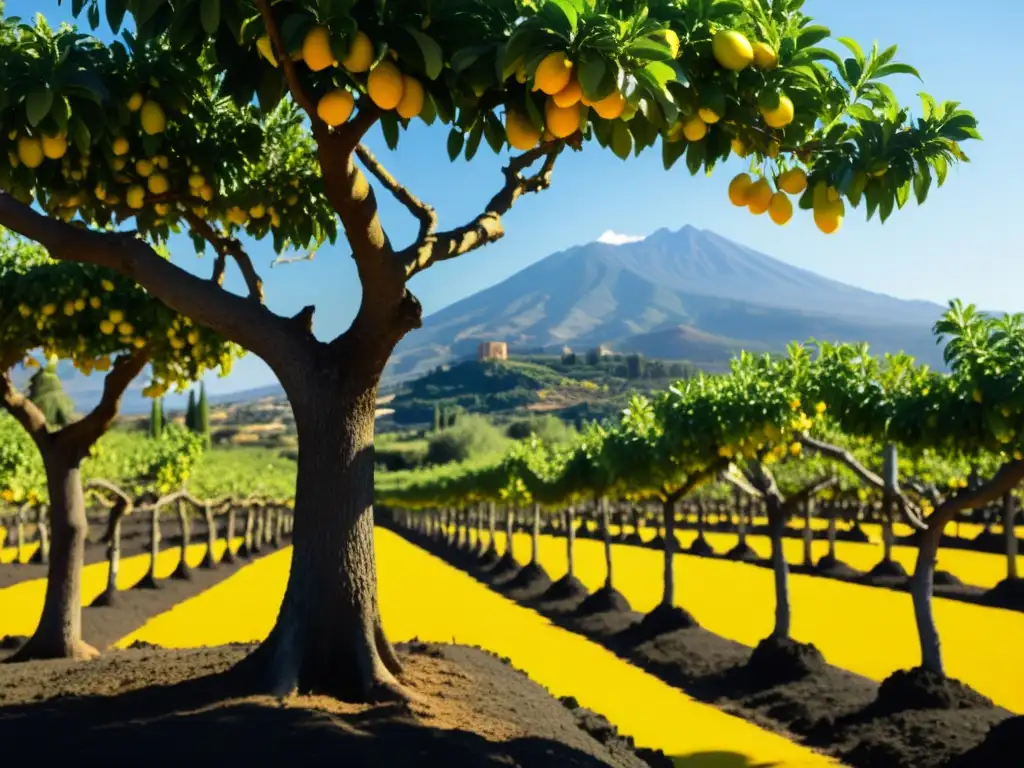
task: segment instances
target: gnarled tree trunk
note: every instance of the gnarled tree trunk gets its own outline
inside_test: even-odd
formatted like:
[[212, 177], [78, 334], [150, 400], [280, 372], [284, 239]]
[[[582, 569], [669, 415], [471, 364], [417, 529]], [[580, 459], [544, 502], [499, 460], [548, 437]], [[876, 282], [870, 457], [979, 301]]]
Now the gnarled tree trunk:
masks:
[[785, 524], [785, 516], [777, 499], [768, 497], [768, 519], [771, 543], [771, 559], [773, 572], [776, 602], [775, 611], [775, 620], [772, 636], [779, 639], [788, 639], [790, 635], [791, 616], [788, 577], [789, 573], [783, 547], [783, 535]]
[[160, 585], [156, 576], [158, 558], [160, 551], [160, 544], [162, 539], [160, 525], [160, 507], [154, 503], [150, 512], [150, 524], [151, 530], [149, 568], [147, 574], [133, 588], [142, 589], [159, 589]]
[[227, 516], [226, 533], [226, 547], [223, 555], [221, 561], [228, 564], [234, 564], [236, 561], [236, 555], [232, 548], [234, 540], [236, 536], [236, 508], [234, 504], [230, 504]]
[[675, 500], [664, 500], [663, 505], [664, 547], [664, 575], [662, 605], [671, 608], [674, 604], [674, 555], [677, 548], [675, 537]]
[[107, 583], [105, 590], [93, 601], [92, 606], [114, 606], [118, 600], [117, 578], [119, 570], [121, 551], [121, 527], [123, 518], [127, 510], [127, 502], [122, 498], [117, 498], [109, 513], [108, 528], [104, 537], [107, 544], [107, 558], [108, 562]]
[[286, 510], [279, 507], [275, 522], [273, 542], [273, 547], [280, 549], [283, 545], [283, 533], [286, 521]]
[[217, 527], [215, 518], [212, 507], [208, 504], [204, 504], [203, 511], [206, 529], [206, 551], [200, 567], [207, 570], [216, 568], [218, 564], [215, 549], [217, 538]]
[[17, 547], [15, 563], [20, 564], [24, 564], [25, 530], [25, 521], [27, 509], [27, 505], [24, 505], [18, 509], [17, 516]]
[[251, 554], [259, 554], [262, 550], [264, 531], [266, 507], [262, 505], [255, 511], [254, 520], [254, 527], [251, 538]]
[[803, 536], [803, 563], [806, 568], [813, 568], [812, 545], [813, 540], [812, 519], [814, 511], [814, 499], [808, 499], [803, 504], [803, 521], [804, 525]]
[[180, 539], [179, 550], [180, 556], [176, 570], [172, 573], [171, 578], [179, 580], [190, 580], [192, 576], [191, 569], [187, 561], [188, 550], [190, 545], [190, 529], [189, 512], [186, 501], [180, 499], [177, 503], [177, 513], [179, 524]]
[[1015, 521], [1017, 510], [1016, 499], [1011, 492], [1004, 495], [1003, 500], [1003, 526], [1007, 573], [1007, 579], [1018, 579], [1017, 561], [1018, 545], [1015, 528]]
[[540, 524], [540, 505], [534, 502], [532, 510], [531, 550], [531, 559], [530, 563], [533, 565], [539, 565], [539, 546]]
[[574, 579], [574, 555], [575, 533], [575, 511], [573, 506], [569, 505], [565, 511], [566, 538], [567, 554], [567, 576]]
[[606, 568], [606, 578], [604, 586], [609, 590], [613, 590], [613, 569], [611, 532], [610, 527], [611, 523], [610, 506], [607, 498], [601, 497], [598, 502], [601, 518], [601, 522], [603, 533], [603, 545]]
[[940, 640], [933, 613], [933, 595], [934, 575], [944, 522], [932, 520], [934, 526], [920, 534], [917, 559], [914, 572], [910, 580], [910, 588], [922, 657], [922, 667], [941, 676], [945, 675], [943, 665]]

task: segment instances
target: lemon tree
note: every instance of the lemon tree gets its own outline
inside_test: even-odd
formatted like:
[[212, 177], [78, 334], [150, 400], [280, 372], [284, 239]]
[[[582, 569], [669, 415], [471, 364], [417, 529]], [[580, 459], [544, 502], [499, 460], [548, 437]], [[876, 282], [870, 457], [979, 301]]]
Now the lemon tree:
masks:
[[[522, 197], [548, 188], [560, 152], [606, 149], [620, 157], [661, 149], [666, 167], [705, 173], [735, 152], [751, 157], [750, 190], [736, 183], [730, 197], [783, 223], [794, 206], [810, 210], [824, 231], [836, 230], [848, 204], [884, 218], [914, 195], [920, 201], [963, 155], [958, 143], [978, 136], [973, 116], [954, 105], [926, 99], [919, 117], [897, 103], [884, 81], [888, 76], [916, 74], [888, 48], [869, 52], [813, 23], [798, 0], [452, 0], [233, 0], [186, 2], [135, 0], [70, 0], [71, 10], [95, 29], [103, 18], [117, 34], [130, 16], [132, 32], [105, 43], [71, 29], [52, 30], [43, 19], [0, 24], [0, 142], [10, 161], [0, 172], [0, 222], [45, 245], [56, 259], [110, 267], [146, 288], [155, 298], [267, 360], [294, 404], [300, 441], [293, 568], [276, 629], [240, 671], [276, 691], [296, 687], [358, 699], [403, 695], [394, 678], [399, 666], [379, 624], [371, 536], [373, 406], [378, 377], [396, 342], [421, 323], [421, 307], [406, 283], [431, 265], [471, 252], [503, 237], [503, 217]], [[288, 319], [263, 306], [263, 282], [236, 235], [271, 239], [276, 249], [309, 249], [335, 238], [339, 221], [356, 265], [364, 298], [351, 329], [325, 343], [312, 335], [313, 306]], [[446, 131], [449, 158], [471, 160], [485, 143], [494, 152], [513, 150], [495, 194], [469, 222], [444, 230], [433, 206], [403, 186], [362, 143], [378, 125], [390, 147], [402, 150], [412, 120]], [[153, 249], [179, 228], [215, 251], [211, 281], [171, 265]], [[389, 238], [367, 175], [404, 205], [420, 225], [414, 242], [398, 249]], [[246, 279], [247, 297], [220, 288], [227, 258], [236, 261]]]

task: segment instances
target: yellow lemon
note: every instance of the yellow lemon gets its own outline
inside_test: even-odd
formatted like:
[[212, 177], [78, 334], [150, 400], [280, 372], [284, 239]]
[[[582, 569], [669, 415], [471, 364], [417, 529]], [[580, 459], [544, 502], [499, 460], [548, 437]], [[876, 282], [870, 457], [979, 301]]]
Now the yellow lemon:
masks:
[[143, 95], [137, 91], [128, 99], [127, 106], [130, 112], [137, 112], [142, 107], [144, 100]]
[[[101, 332], [105, 335], [109, 335], [113, 333], [115, 326], [110, 320], [104, 320], [99, 323], [99, 328]], [[97, 370], [105, 370], [98, 365], [97, 364]]]
[[135, 169], [138, 174], [144, 178], [148, 177], [153, 173], [154, 167], [153, 162], [147, 159], [138, 159], [135, 164]]
[[698, 111], [699, 118], [706, 124], [716, 124], [722, 117], [713, 110], [709, 108], [700, 108]]
[[581, 100], [582, 95], [582, 88], [578, 81], [574, 77], [563, 89], [552, 96], [552, 99], [557, 106], [565, 108], [570, 107], [576, 104]]
[[144, 132], [149, 135], [156, 135], [162, 133], [166, 128], [166, 117], [163, 108], [156, 102], [151, 100], [143, 103], [140, 112], [140, 118], [142, 127]]
[[195, 190], [201, 189], [206, 183], [205, 178], [201, 174], [193, 173], [188, 177], [188, 185], [190, 189]]
[[746, 36], [736, 30], [721, 30], [712, 37], [712, 51], [715, 58], [722, 67], [734, 71], [739, 71], [747, 67], [754, 59], [754, 53], [751, 45]]
[[94, 309], [99, 309], [102, 303], [100, 298], [95, 296], [90, 298], [88, 302], [90, 307]]
[[425, 95], [423, 87], [419, 81], [415, 78], [407, 75], [403, 75], [403, 91], [401, 99], [397, 105], [396, 110], [401, 117], [405, 119], [411, 119], [419, 115], [423, 108]]
[[115, 138], [112, 144], [112, 150], [114, 155], [119, 157], [127, 154], [130, 148], [128, 140], [124, 136], [120, 136]]
[[134, 328], [132, 324], [127, 322], [122, 322], [117, 325], [117, 329], [120, 334], [124, 336], [130, 336], [134, 332]]
[[169, 183], [165, 175], [161, 173], [154, 173], [149, 178], [147, 182], [147, 186], [150, 192], [155, 195], [161, 195], [166, 193], [169, 189]]
[[805, 172], [800, 168], [793, 168], [782, 173], [778, 178], [777, 182], [780, 189], [792, 195], [798, 195], [803, 193], [807, 186], [807, 177]]
[[351, 93], [342, 87], [328, 92], [319, 101], [317, 105], [317, 114], [327, 125], [334, 127], [345, 123], [351, 115], [354, 108], [354, 99]]
[[762, 178], [750, 185], [747, 196], [747, 206], [749, 211], [755, 215], [760, 215], [766, 212], [770, 205], [773, 194], [771, 187], [766, 179]]
[[401, 101], [404, 91], [404, 83], [402, 74], [396, 65], [390, 60], [382, 60], [369, 74], [367, 80], [367, 91], [372, 101], [380, 108], [386, 110], [395, 109]]
[[257, 48], [259, 52], [272, 66], [277, 67], [278, 65], [276, 58], [274, 55], [272, 43], [269, 36], [265, 34], [257, 40]]
[[793, 214], [793, 207], [791, 202], [787, 195], [783, 192], [776, 192], [770, 199], [768, 211], [769, 215], [773, 222], [781, 226], [789, 222]]
[[256, 204], [249, 209], [249, 214], [253, 219], [257, 219], [261, 218], [266, 215], [266, 210], [264, 204]]
[[314, 26], [307, 33], [302, 44], [302, 57], [308, 67], [315, 73], [336, 64], [330, 45], [329, 32], [324, 26]]
[[145, 194], [145, 189], [140, 185], [136, 184], [129, 187], [126, 194], [126, 202], [129, 207], [136, 210], [140, 209], [144, 206]]
[[227, 212], [227, 218], [232, 223], [243, 227], [248, 221], [248, 214], [242, 209], [238, 207], [232, 207]]
[[533, 148], [540, 142], [541, 132], [530, 121], [527, 117], [518, 112], [508, 109], [506, 113], [505, 129], [509, 145], [518, 150], [525, 151]]
[[346, 70], [353, 73], [360, 73], [370, 70], [374, 57], [374, 49], [370, 39], [363, 31], [358, 31], [350, 42], [348, 51], [341, 63]]
[[741, 139], [737, 138], [733, 138], [731, 141], [731, 148], [733, 152], [740, 157], [746, 157], [748, 153], [747, 147]]
[[124, 319], [124, 315], [123, 311], [114, 309], [108, 313], [108, 318], [112, 323], [117, 324], [121, 323]]
[[601, 117], [608, 120], [618, 119], [623, 113], [625, 109], [626, 103], [625, 97], [617, 91], [614, 91], [607, 96], [599, 101], [593, 103], [592, 107], [597, 114]]
[[771, 70], [776, 68], [778, 64], [778, 58], [773, 48], [766, 43], [759, 41], [752, 43], [753, 56], [755, 65], [762, 69]]
[[38, 138], [24, 136], [20, 136], [17, 142], [17, 154], [19, 161], [27, 167], [33, 169], [39, 167], [43, 162], [45, 157], [42, 145]]
[[694, 115], [686, 119], [683, 123], [683, 134], [688, 141], [694, 142], [702, 140], [707, 135], [707, 124], [698, 116]]
[[575, 105], [570, 107], [558, 107], [553, 101], [549, 100], [546, 105], [545, 121], [547, 129], [557, 139], [567, 138], [579, 129], [580, 121], [580, 114], [579, 107]]
[[203, 200], [208, 202], [212, 200], [214, 196], [214, 191], [213, 187], [209, 184], [204, 184], [199, 190], [199, 195]]
[[749, 174], [745, 173], [740, 173], [731, 180], [728, 189], [728, 196], [733, 205], [740, 207], [748, 205], [748, 195], [753, 182]]
[[539, 90], [548, 95], [553, 95], [564, 89], [569, 83], [572, 73], [572, 63], [562, 51], [551, 53], [544, 57], [538, 65], [534, 75], [535, 90]]
[[826, 234], [832, 234], [840, 228], [845, 212], [845, 205], [841, 199], [829, 200], [828, 193], [831, 188], [826, 187], [823, 182], [819, 182], [815, 189], [814, 214], [814, 221], [819, 230]]
[[681, 141], [683, 137], [683, 122], [676, 122], [670, 127], [665, 136], [665, 140], [670, 143]]
[[158, 167], [163, 170], [167, 170], [169, 167], [169, 158], [165, 155], [158, 155], [153, 158], [154, 164]]
[[54, 136], [44, 135], [41, 140], [42, 149], [44, 154], [47, 158], [57, 160], [64, 157], [68, 148], [67, 140], [65, 134], [58, 134]]
[[794, 106], [791, 100], [784, 94], [779, 96], [779, 104], [773, 109], [769, 109], [761, 108], [762, 115], [769, 126], [775, 128], [783, 128], [790, 124], [794, 118]]

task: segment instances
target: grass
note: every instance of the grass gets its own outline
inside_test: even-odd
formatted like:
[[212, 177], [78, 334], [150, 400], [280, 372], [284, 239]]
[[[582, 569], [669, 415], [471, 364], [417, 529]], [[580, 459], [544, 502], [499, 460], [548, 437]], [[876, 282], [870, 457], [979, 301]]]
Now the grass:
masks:
[[[393, 640], [410, 639], [475, 644], [511, 658], [513, 663], [556, 695], [574, 695], [582, 705], [601, 713], [644, 746], [660, 748], [679, 757], [681, 765], [701, 752], [743, 753], [751, 764], [771, 764], [780, 768], [809, 768], [837, 763], [783, 738], [694, 700], [585, 639], [550, 624], [546, 619], [509, 601], [389, 531], [378, 529], [375, 536], [381, 608], [386, 631]], [[255, 562], [202, 594], [153, 619], [117, 644], [122, 648], [139, 639], [168, 647], [193, 647], [263, 639], [273, 625], [286, 583], [291, 548]]]

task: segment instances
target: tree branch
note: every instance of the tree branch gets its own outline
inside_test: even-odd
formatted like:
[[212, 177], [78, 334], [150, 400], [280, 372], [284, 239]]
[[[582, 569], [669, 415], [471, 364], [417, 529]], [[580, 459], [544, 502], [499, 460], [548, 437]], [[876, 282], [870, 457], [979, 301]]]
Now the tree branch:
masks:
[[1024, 478], [1024, 460], [1015, 460], [1003, 464], [994, 476], [988, 481], [970, 489], [966, 489], [954, 496], [946, 499], [929, 517], [927, 523], [927, 529], [942, 531], [947, 523], [960, 511], [976, 508], [994, 501], [1016, 488]]
[[728, 464], [728, 460], [719, 458], [714, 461], [711, 465], [700, 472], [694, 473], [687, 477], [682, 484], [676, 491], [672, 492], [663, 493], [663, 500], [672, 503], [676, 502], [690, 493], [708, 478], [722, 471]]
[[299, 75], [298, 70], [287, 51], [280, 28], [273, 14], [271, 7], [271, 0], [256, 0], [256, 4], [263, 20], [266, 31], [271, 41], [274, 52], [283, 72], [288, 89], [296, 103], [307, 113], [315, 129], [319, 126], [324, 125], [317, 113], [316, 105], [303, 87]]
[[363, 144], [359, 144], [356, 148], [356, 153], [364, 165], [382, 185], [390, 191], [398, 201], [404, 205], [414, 217], [419, 220], [420, 226], [417, 241], [422, 241], [436, 230], [438, 223], [438, 219], [435, 209], [418, 198], [398, 182], [377, 159], [371, 151]]
[[821, 478], [811, 483], [786, 499], [782, 506], [783, 512], [790, 513], [801, 503], [813, 497], [822, 491], [834, 486], [838, 483], [838, 479], [835, 475], [827, 477]]
[[87, 481], [83, 484], [83, 490], [88, 491], [93, 490], [106, 492], [125, 502], [130, 509], [134, 504], [133, 499], [119, 486], [107, 480], [99, 478], [95, 478]]
[[238, 265], [246, 283], [249, 293], [249, 298], [262, 304], [264, 299], [262, 280], [258, 275], [249, 256], [236, 238], [217, 233], [209, 223], [190, 211], [186, 211], [184, 216], [192, 230], [198, 234], [215, 249], [217, 258], [212, 279], [218, 286], [222, 285], [226, 257], [230, 255]]
[[[504, 234], [502, 218], [523, 194], [540, 192], [550, 186], [555, 161], [565, 145], [563, 141], [547, 142], [513, 158], [503, 170], [505, 183], [486, 205], [484, 211], [468, 223], [458, 228], [435, 234], [429, 234], [398, 254], [408, 278], [438, 262], [463, 255], [500, 239]], [[521, 174], [543, 156], [544, 162], [539, 171], [531, 176], [525, 177]]]
[[751, 483], [745, 475], [737, 475], [727, 470], [721, 474], [723, 481], [728, 482], [751, 497], [761, 499], [765, 495]]
[[105, 377], [103, 391], [100, 401], [91, 412], [81, 419], [58, 431], [54, 436], [58, 443], [64, 443], [72, 446], [80, 458], [86, 456], [89, 449], [107, 430], [116, 418], [118, 413], [121, 399], [128, 386], [141, 372], [150, 359], [148, 353], [143, 349], [118, 358], [109, 374]]
[[276, 256], [270, 264], [270, 268], [273, 268], [278, 265], [285, 265], [305, 261], [312, 261], [317, 253], [317, 249], [311, 249], [307, 254], [292, 256], [286, 256], [280, 255]]
[[47, 427], [46, 417], [36, 404], [19, 392], [14, 386], [9, 374], [10, 363], [3, 361], [3, 367], [0, 371], [0, 404], [13, 416], [32, 438], [41, 451], [51, 445], [52, 439]]

